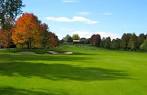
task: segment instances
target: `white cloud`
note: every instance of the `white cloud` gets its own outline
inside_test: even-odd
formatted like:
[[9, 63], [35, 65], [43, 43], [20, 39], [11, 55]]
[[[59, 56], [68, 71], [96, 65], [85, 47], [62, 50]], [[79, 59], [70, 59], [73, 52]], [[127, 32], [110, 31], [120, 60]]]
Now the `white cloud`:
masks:
[[83, 31], [73, 31], [72, 30], [71, 35], [75, 34], [79, 34], [80, 37], [90, 38], [93, 34], [100, 34], [102, 38], [105, 37], [111, 37], [112, 39], [119, 38], [120, 38], [120, 35], [116, 34], [112, 32], [97, 32]]
[[79, 16], [73, 16], [72, 18], [64, 17], [59, 17], [49, 16], [51, 17], [46, 17], [46, 19], [50, 21], [63, 22], [78, 22], [88, 24], [94, 24], [98, 23], [98, 22], [85, 17]]
[[61, 0], [65, 3], [76, 3], [80, 1], [77, 0]]

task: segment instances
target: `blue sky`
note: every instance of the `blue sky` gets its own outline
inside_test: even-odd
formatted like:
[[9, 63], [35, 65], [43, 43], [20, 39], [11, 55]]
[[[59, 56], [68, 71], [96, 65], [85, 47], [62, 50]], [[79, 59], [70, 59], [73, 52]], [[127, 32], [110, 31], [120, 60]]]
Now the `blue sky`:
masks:
[[147, 33], [147, 8], [146, 3], [147, 5], [147, 0], [23, 0], [24, 4], [26, 5], [23, 9], [24, 12], [29, 12], [33, 13], [38, 16], [39, 19], [43, 22], [48, 24], [50, 28], [50, 30], [57, 34], [60, 39], [66, 35], [66, 34], [70, 34], [70, 35], [79, 33], [78, 34], [82, 37], [89, 37], [93, 34], [99, 33], [103, 37], [109, 36], [113, 38], [120, 37], [124, 33], [134, 33], [138, 34], [143, 33]]

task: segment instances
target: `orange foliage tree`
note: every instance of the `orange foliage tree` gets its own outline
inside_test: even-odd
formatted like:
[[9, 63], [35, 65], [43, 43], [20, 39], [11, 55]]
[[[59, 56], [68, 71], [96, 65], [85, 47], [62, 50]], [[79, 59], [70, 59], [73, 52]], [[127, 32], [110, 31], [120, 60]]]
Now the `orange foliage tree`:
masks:
[[40, 22], [36, 16], [30, 13], [24, 13], [16, 22], [16, 24], [14, 28], [13, 29], [12, 35], [12, 39], [15, 44], [23, 47], [32, 48], [40, 48], [41, 46], [41, 35], [40, 37], [41, 33]]
[[0, 47], [3, 48], [8, 48], [11, 40], [10, 34], [11, 35], [10, 33], [12, 32], [8, 32], [5, 30], [0, 29]]
[[14, 29], [13, 27], [12, 35], [12, 39], [14, 43], [18, 46], [21, 46], [23, 48], [43, 48], [56, 47], [58, 44], [58, 38], [54, 33], [48, 32], [48, 25], [46, 24], [42, 24], [35, 15], [34, 15], [30, 13], [24, 13], [16, 22]]

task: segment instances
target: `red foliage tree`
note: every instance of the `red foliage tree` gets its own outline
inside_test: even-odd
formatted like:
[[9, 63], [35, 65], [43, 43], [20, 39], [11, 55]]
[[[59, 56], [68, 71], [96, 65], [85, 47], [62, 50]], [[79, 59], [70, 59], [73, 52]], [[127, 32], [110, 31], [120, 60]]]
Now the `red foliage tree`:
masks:
[[8, 48], [9, 46], [9, 45], [11, 38], [9, 35], [10, 35], [10, 32], [7, 32], [5, 29], [5, 31], [1, 29], [0, 30], [0, 47], [3, 48]]
[[91, 44], [95, 46], [100, 46], [101, 40], [101, 36], [99, 34], [95, 34], [91, 36], [90, 40], [90, 44]]
[[55, 47], [58, 45], [58, 38], [54, 33], [50, 32], [48, 32], [48, 38], [49, 36], [48, 42], [49, 40], [50, 47], [54, 48]]

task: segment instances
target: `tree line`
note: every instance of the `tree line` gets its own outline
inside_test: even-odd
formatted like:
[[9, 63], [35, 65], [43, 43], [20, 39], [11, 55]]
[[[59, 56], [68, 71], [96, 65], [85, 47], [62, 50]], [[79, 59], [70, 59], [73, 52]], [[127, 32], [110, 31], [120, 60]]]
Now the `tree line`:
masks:
[[67, 35], [63, 38], [61, 42], [72, 43], [75, 41], [73, 40], [79, 40], [79, 44], [90, 44], [94, 46], [99, 47], [110, 49], [115, 49], [130, 50], [134, 51], [139, 50], [146, 50], [147, 52], [147, 35], [143, 34], [141, 34], [138, 36], [134, 33], [124, 33], [121, 38], [112, 39], [109, 37], [101, 38], [101, 35], [97, 34], [92, 35], [91, 37], [87, 39], [85, 38], [80, 38], [78, 34], [74, 34], [73, 36]]
[[135, 51], [138, 50], [147, 50], [147, 42], [146, 44], [147, 40], [147, 35], [143, 34], [140, 34], [138, 37], [134, 32], [133, 34], [129, 33], [124, 33], [121, 38], [120, 40], [119, 38], [111, 40], [110, 37], [106, 38], [103, 38], [101, 41], [101, 42], [100, 46], [106, 48], [118, 49], [129, 50]]

